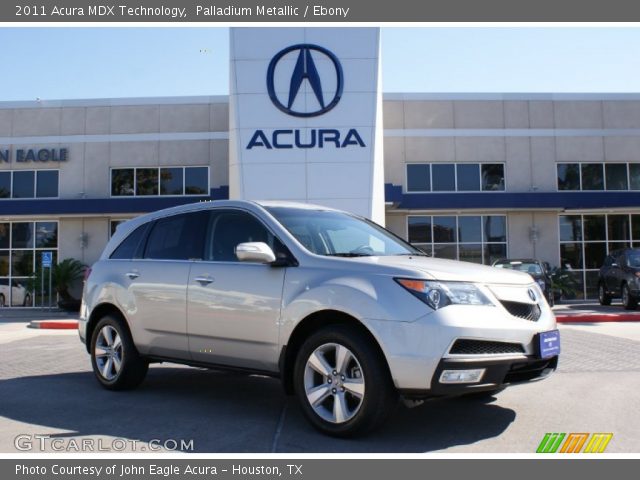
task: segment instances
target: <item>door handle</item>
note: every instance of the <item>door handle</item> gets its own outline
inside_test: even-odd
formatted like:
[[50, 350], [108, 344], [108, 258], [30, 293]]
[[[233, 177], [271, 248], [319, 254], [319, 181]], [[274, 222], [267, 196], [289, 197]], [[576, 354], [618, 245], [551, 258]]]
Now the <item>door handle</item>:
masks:
[[194, 279], [197, 282], [204, 285], [212, 283], [214, 280], [214, 278], [210, 276], [206, 275], [207, 276], [199, 276]]
[[130, 271], [125, 274], [129, 279], [133, 280], [139, 277], [139, 273], [136, 271]]

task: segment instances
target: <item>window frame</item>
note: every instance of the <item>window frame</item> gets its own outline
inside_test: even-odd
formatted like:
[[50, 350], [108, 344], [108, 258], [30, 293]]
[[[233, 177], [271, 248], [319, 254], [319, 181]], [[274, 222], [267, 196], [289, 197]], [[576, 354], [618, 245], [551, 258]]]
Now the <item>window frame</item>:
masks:
[[[0, 201], [15, 200], [32, 200], [55, 199], [60, 199], [60, 169], [52, 168], [44, 168], [42, 169], [27, 169], [5, 170], [0, 170], [0, 172], [4, 172], [9, 173], [10, 181], [9, 180], [10, 189], [8, 197], [0, 197]], [[17, 172], [33, 172], [33, 196], [29, 197], [14, 197], [14, 174]], [[38, 172], [56, 172], [57, 174], [56, 190], [57, 192], [56, 196], [37, 196], [38, 182]]]
[[[508, 190], [508, 186], [506, 162], [494, 161], [485, 161], [481, 162], [405, 162], [404, 175], [403, 193], [408, 194], [423, 194], [427, 193], [434, 194], [465, 193], [503, 193]], [[454, 190], [433, 190], [433, 165], [453, 165], [454, 179]], [[483, 189], [482, 178], [482, 165], [502, 165], [504, 188], [501, 190], [491, 190]], [[458, 187], [458, 165], [476, 165], [478, 169], [479, 181], [479, 190], [463, 190]], [[429, 182], [430, 190], [409, 190], [409, 165], [424, 165], [428, 166], [429, 172]]]
[[[191, 197], [208, 198], [211, 194], [211, 169], [210, 165], [153, 165], [151, 166], [115, 166], [109, 167], [109, 198], [113, 198], [117, 199], [124, 198], [172, 198]], [[182, 169], [182, 194], [161, 194], [161, 170], [171, 168]], [[186, 194], [186, 170], [190, 168], [206, 168], [207, 186], [205, 193], [201, 194]], [[133, 169], [133, 185], [134, 191], [132, 195], [113, 195], [113, 170], [130, 170]], [[157, 194], [153, 195], [139, 195], [137, 184], [137, 171], [140, 169], [157, 169]]]
[[[640, 169], [640, 161], [613, 161], [609, 162], [605, 161], [598, 162], [590, 161], [564, 161], [555, 163], [555, 174], [556, 180], [555, 184], [556, 192], [564, 193], [577, 192], [636, 192], [640, 191], [640, 181], [638, 187], [639, 188], [632, 188], [631, 169], [631, 165], [638, 165]], [[583, 164], [598, 164], [602, 166], [603, 182], [603, 189], [599, 190], [583, 189], [583, 183], [582, 168]], [[558, 171], [558, 167], [561, 165], [569, 165], [572, 164], [578, 165], [579, 177], [579, 188], [574, 190], [564, 189], [560, 189]], [[607, 165], [625, 165], [627, 189], [609, 189], [607, 183], [607, 174], [606, 169]]]
[[[507, 213], [470, 213], [466, 214], [444, 213], [418, 213], [412, 212], [406, 216], [405, 225], [405, 235], [406, 241], [414, 247], [423, 251], [433, 258], [445, 258], [434, 256], [435, 246], [440, 245], [447, 245], [454, 246], [456, 251], [456, 260], [460, 260], [460, 245], [481, 245], [482, 265], [490, 265], [490, 263], [485, 263], [485, 246], [494, 245], [505, 245], [505, 256], [508, 257], [509, 253], [509, 242], [508, 235], [509, 221]], [[459, 217], [480, 217], [481, 221], [480, 242], [459, 242]], [[416, 217], [430, 217], [429, 222], [431, 230], [431, 242], [423, 243], [412, 243], [409, 234], [409, 230], [410, 218]], [[455, 217], [455, 223], [454, 242], [436, 242], [433, 230], [435, 223], [434, 217]], [[505, 225], [505, 242], [490, 242], [486, 241], [484, 217], [503, 217]], [[428, 248], [425, 251], [424, 247]]]

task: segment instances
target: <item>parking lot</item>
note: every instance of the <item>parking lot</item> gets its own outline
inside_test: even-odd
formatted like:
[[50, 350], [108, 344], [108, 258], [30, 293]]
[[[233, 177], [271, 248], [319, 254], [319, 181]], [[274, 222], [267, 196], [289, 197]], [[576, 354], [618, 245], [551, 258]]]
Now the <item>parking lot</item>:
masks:
[[49, 439], [46, 444], [24, 441], [41, 434], [58, 440], [54, 448], [70, 451], [83, 440], [99, 441], [103, 450], [149, 451], [150, 445], [165, 445], [168, 449], [184, 440], [196, 452], [457, 452], [534, 453], [545, 432], [611, 432], [615, 434], [606, 452], [640, 452], [640, 417], [636, 414], [640, 400], [640, 322], [589, 324], [572, 323], [561, 326], [563, 351], [558, 372], [546, 381], [511, 388], [489, 401], [460, 399], [431, 401], [411, 410], [400, 405], [386, 426], [368, 437], [355, 440], [338, 440], [317, 434], [303, 418], [294, 398], [285, 396], [278, 381], [270, 378], [189, 368], [166, 364], [153, 366], [141, 388], [130, 392], [109, 392], [99, 386], [90, 370], [89, 359], [74, 330], [59, 331], [27, 329], [25, 318], [10, 318], [0, 319], [0, 452], [17, 452], [16, 437], [22, 438], [22, 448], [28, 445], [32, 451], [54, 451]]

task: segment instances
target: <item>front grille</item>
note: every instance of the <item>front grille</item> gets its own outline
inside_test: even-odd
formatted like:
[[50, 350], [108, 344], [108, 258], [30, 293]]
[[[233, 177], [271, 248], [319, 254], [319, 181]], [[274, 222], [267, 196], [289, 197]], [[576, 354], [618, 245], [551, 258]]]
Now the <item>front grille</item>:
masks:
[[480, 355], [491, 354], [520, 354], [524, 353], [524, 349], [521, 344], [504, 342], [477, 340], [465, 339], [457, 339], [449, 351], [450, 354]]
[[525, 363], [516, 363], [512, 365], [509, 371], [505, 376], [504, 383], [515, 383], [528, 381], [542, 376], [557, 368], [558, 361], [558, 357], [554, 357], [554, 358]]
[[512, 301], [501, 300], [500, 299], [501, 303], [510, 314], [516, 317], [531, 321], [537, 321], [541, 315], [541, 311], [540, 307], [536, 304], [532, 304]]

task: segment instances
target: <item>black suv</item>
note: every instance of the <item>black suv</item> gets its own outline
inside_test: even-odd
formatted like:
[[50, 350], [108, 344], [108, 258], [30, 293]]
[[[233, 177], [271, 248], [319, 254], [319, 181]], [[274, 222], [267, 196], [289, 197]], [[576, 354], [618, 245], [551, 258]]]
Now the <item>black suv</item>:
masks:
[[610, 252], [599, 272], [598, 291], [599, 303], [602, 305], [610, 305], [613, 297], [621, 297], [624, 308], [628, 310], [633, 310], [637, 308], [640, 297], [640, 249], [631, 249], [629, 248]]
[[550, 275], [550, 267], [548, 263], [533, 259], [501, 259], [493, 262], [494, 267], [510, 269], [520, 271], [527, 273], [537, 282], [544, 294], [550, 306], [554, 307], [554, 293], [552, 287], [552, 283]]

